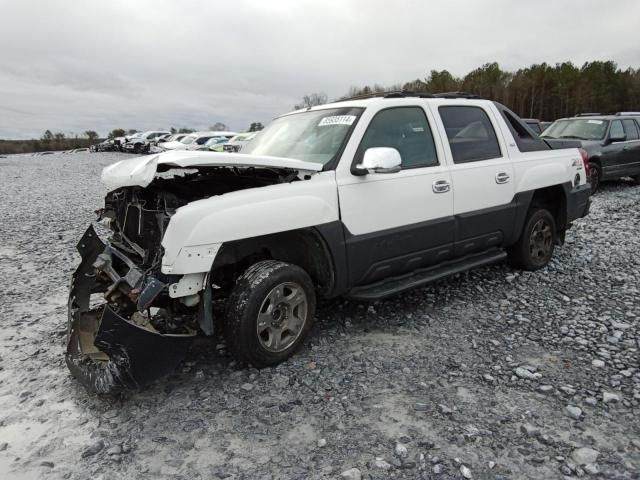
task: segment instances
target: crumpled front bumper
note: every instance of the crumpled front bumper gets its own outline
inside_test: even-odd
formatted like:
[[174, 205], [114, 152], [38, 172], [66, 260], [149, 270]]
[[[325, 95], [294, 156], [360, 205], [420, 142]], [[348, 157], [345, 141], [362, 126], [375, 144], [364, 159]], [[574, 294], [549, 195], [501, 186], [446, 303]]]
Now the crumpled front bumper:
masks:
[[[106, 303], [98, 306], [90, 306], [91, 294], [106, 292], [105, 287], [96, 282], [96, 268], [104, 266], [104, 259], [112, 250], [100, 240], [91, 225], [84, 234], [77, 247], [82, 259], [72, 278], [68, 303], [68, 314], [66, 363], [72, 374], [91, 391], [98, 393], [109, 393], [125, 388], [137, 388], [173, 371], [185, 355], [196, 334], [161, 334], [151, 328], [140, 326], [121, 316]], [[141, 290], [157, 290], [156, 280], [152, 278], [142, 286]], [[137, 272], [131, 270], [127, 276], [141, 281]]]

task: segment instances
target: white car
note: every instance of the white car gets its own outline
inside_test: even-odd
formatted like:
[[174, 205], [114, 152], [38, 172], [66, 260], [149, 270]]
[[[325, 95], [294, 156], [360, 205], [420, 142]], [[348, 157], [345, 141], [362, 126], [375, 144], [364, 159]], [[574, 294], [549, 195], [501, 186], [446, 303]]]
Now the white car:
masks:
[[238, 135], [232, 138], [222, 147], [225, 152], [238, 152], [260, 132], [245, 132]]
[[[574, 220], [587, 215], [590, 202], [587, 153], [577, 148], [556, 149], [534, 134], [515, 114], [499, 103], [458, 94], [422, 96], [394, 94], [381, 97], [343, 101], [298, 111], [277, 118], [239, 153], [169, 152], [121, 161], [103, 169], [102, 180], [109, 190], [100, 218], [108, 219], [113, 235], [104, 243], [90, 226], [77, 246], [83, 259], [72, 279], [69, 303], [67, 365], [92, 390], [102, 392], [143, 383], [173, 369], [195, 334], [214, 335], [214, 325], [222, 325], [228, 347], [239, 361], [258, 367], [276, 366], [300, 348], [311, 326], [317, 297], [347, 296], [362, 301], [376, 300], [474, 268], [506, 260], [518, 268], [535, 271], [546, 266]], [[214, 323], [214, 303], [226, 301], [226, 313]], [[89, 300], [102, 291], [105, 304], [92, 307]]]
[[195, 132], [184, 137], [179, 141], [166, 142], [158, 146], [165, 150], [179, 150], [196, 149], [207, 141], [212, 138], [225, 136], [230, 138], [238, 134], [234, 132], [225, 132], [210, 131], [206, 132]]
[[179, 133], [175, 134], [172, 134], [168, 136], [160, 137], [155, 141], [150, 144], [149, 153], [160, 153], [166, 151], [162, 147], [165, 143], [170, 142], [178, 142], [188, 135], [190, 135], [186, 133]]
[[157, 138], [164, 135], [171, 134], [167, 131], [146, 131], [135, 134], [128, 138], [124, 146], [125, 151], [134, 153], [138, 154], [139, 153], [148, 152], [152, 141]]
[[[199, 150], [199, 148], [206, 145], [211, 146], [218, 144], [225, 143], [236, 135], [231, 132], [217, 132], [214, 134], [208, 134], [201, 137], [195, 141], [188, 145], [187, 150]], [[219, 150], [222, 151], [222, 149]]]

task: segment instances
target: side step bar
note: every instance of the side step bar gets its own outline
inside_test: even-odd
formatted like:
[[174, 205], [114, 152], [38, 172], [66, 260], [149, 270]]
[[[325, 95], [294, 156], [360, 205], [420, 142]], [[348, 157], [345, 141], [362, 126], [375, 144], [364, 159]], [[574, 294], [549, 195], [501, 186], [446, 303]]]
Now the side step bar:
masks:
[[505, 259], [508, 254], [503, 250], [493, 250], [479, 254], [472, 255], [434, 267], [417, 270], [405, 275], [390, 278], [371, 284], [353, 288], [347, 295], [351, 299], [366, 301], [371, 301], [385, 298], [416, 287], [459, 273], [478, 267], [499, 262]]

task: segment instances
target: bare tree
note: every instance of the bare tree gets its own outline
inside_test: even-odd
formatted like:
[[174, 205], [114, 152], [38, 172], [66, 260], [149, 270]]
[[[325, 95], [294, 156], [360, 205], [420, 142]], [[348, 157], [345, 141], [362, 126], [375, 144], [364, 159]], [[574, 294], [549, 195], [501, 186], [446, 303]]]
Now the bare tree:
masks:
[[294, 105], [294, 109], [296, 110], [305, 108], [309, 108], [315, 106], [325, 104], [328, 100], [328, 96], [324, 93], [312, 93], [312, 94], [304, 96], [301, 103]]
[[224, 131], [228, 130], [228, 129], [227, 125], [221, 122], [216, 122], [214, 125], [209, 127], [211, 131]]
[[108, 134], [108, 138], [111, 139], [118, 137], [121, 137], [125, 135], [125, 130], [120, 128], [118, 128], [113, 130]]
[[92, 130], [88, 130], [84, 132], [87, 137], [88, 137], [89, 141], [93, 141], [99, 137], [98, 133]]

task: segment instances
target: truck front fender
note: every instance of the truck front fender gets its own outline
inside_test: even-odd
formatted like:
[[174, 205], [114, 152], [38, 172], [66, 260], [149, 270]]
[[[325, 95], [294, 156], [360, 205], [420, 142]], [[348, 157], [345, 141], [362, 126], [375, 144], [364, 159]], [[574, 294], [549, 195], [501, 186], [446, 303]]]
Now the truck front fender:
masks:
[[183, 274], [209, 271], [221, 245], [227, 242], [325, 224], [339, 219], [339, 207], [334, 172], [323, 172], [313, 175], [310, 179], [238, 191], [194, 202], [179, 209], [171, 219], [162, 242], [165, 251], [162, 263], [162, 273]]

